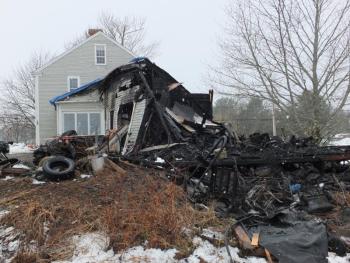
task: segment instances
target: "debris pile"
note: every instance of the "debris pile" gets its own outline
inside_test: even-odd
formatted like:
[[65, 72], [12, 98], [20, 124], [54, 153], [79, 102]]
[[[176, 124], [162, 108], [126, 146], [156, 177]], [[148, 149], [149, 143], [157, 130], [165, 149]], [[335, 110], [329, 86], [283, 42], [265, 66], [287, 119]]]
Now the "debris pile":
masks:
[[[34, 161], [36, 165], [43, 166], [43, 173], [46, 179], [57, 180], [72, 178], [77, 171], [86, 174], [105, 174], [105, 169], [128, 177], [128, 169], [136, 165], [162, 170], [168, 179], [183, 187], [189, 200], [203, 209], [213, 204], [218, 217], [234, 218], [236, 222], [227, 229], [226, 240], [235, 236], [246, 255], [263, 256], [270, 262], [327, 262], [328, 250], [332, 251], [342, 256], [349, 252], [350, 231], [344, 231], [350, 227], [350, 165], [350, 146], [320, 146], [314, 143], [313, 138], [288, 138], [272, 137], [267, 134], [253, 134], [248, 137], [239, 137], [229, 125], [214, 122], [212, 109], [213, 95], [212, 90], [207, 94], [192, 94], [165, 71], [146, 59], [142, 58], [113, 70], [103, 81], [100, 90], [100, 99], [104, 102], [107, 120], [110, 130], [106, 136], [78, 136], [74, 131], [70, 131], [34, 151]], [[115, 214], [109, 214], [110, 218], [115, 218]]]
[[[326, 261], [331, 233], [327, 234], [326, 223], [332, 224], [330, 219], [321, 220], [322, 215], [336, 211], [341, 212], [349, 206], [350, 172], [349, 165], [345, 161], [350, 160], [350, 147], [333, 146], [321, 147], [315, 144], [311, 138], [291, 138], [287, 141], [277, 137], [271, 137], [267, 134], [254, 134], [246, 138], [239, 137], [229, 126], [213, 121], [212, 111], [213, 91], [206, 94], [192, 94], [166, 72], [145, 58], [113, 70], [103, 81], [100, 97], [104, 99], [110, 123], [115, 135], [109, 142], [109, 147], [115, 150], [115, 156], [140, 165], [165, 169], [169, 178], [184, 186], [190, 199], [195, 203], [207, 204], [216, 199], [216, 208], [220, 216], [232, 216], [239, 222], [234, 229], [239, 225], [248, 236], [249, 241], [254, 236], [260, 236], [256, 243], [265, 248], [265, 254], [282, 262], [300, 262], [301, 258], [320, 262]], [[337, 236], [337, 246], [332, 248], [336, 253], [344, 255], [350, 247]], [[305, 246], [305, 236], [301, 232], [306, 233], [308, 242]], [[334, 197], [340, 193], [342, 201]], [[291, 246], [291, 239], [295, 245]]]

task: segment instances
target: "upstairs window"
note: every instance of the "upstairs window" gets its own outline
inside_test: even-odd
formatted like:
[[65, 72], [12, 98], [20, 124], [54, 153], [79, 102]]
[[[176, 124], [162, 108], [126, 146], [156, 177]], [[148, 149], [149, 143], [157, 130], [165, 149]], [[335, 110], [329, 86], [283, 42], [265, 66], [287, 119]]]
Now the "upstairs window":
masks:
[[106, 45], [102, 44], [96, 44], [95, 47], [95, 61], [96, 65], [106, 65]]
[[68, 90], [71, 91], [79, 87], [80, 85], [80, 78], [77, 76], [69, 76], [68, 79]]

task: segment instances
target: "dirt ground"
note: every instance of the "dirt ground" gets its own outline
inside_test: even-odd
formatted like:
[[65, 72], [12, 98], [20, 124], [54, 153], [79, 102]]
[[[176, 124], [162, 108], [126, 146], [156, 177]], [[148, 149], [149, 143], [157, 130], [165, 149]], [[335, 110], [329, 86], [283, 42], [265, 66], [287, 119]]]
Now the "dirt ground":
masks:
[[7, 154], [8, 158], [16, 158], [23, 162], [28, 163], [32, 163], [33, 159], [33, 154], [31, 153], [19, 153], [15, 154]]
[[36, 242], [37, 250], [34, 255], [36, 260], [40, 262], [47, 262], [71, 257], [72, 251], [69, 241], [73, 235], [93, 231], [102, 231], [108, 234], [111, 240], [111, 246], [117, 251], [131, 246], [143, 244], [147, 240], [149, 247], [169, 248], [174, 246], [180, 251], [179, 257], [185, 256], [191, 252], [191, 237], [184, 234], [183, 230], [187, 228], [198, 229], [208, 226], [215, 226], [224, 228], [225, 222], [218, 219], [212, 210], [201, 212], [196, 210], [187, 202], [183, 189], [168, 181], [159, 171], [141, 169], [132, 166], [123, 168], [127, 169], [127, 174], [119, 174], [106, 170], [91, 178], [83, 179], [78, 176], [74, 179], [60, 182], [46, 182], [45, 184], [35, 185], [31, 177], [16, 178], [5, 181], [0, 179], [0, 208], [11, 211], [0, 220], [0, 225], [12, 226], [21, 232], [21, 253], [27, 252], [29, 243]]

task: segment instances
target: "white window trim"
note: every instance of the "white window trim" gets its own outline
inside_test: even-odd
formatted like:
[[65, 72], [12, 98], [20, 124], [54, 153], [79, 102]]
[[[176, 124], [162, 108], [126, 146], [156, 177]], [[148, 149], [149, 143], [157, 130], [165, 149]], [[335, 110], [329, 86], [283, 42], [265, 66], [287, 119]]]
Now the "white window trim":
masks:
[[[107, 63], [107, 51], [106, 44], [95, 44], [94, 55], [95, 61], [95, 65], [106, 65]], [[103, 46], [104, 48], [105, 58], [105, 62], [104, 64], [98, 63], [97, 62], [97, 47], [99, 46]]]
[[67, 79], [67, 87], [68, 91], [71, 91], [70, 84], [70, 79], [77, 79], [78, 81], [77, 89], [78, 88], [80, 87], [80, 76], [68, 76]]
[[62, 134], [64, 130], [64, 115], [67, 114], [74, 114], [74, 124], [75, 128], [73, 129], [77, 130], [77, 114], [87, 114], [88, 118], [88, 135], [91, 135], [90, 118], [90, 114], [91, 114], [95, 113], [100, 115], [100, 134], [97, 135], [102, 135], [104, 131], [103, 115], [102, 112], [96, 111], [78, 111], [74, 112], [70, 111], [62, 111], [61, 125], [60, 134]]

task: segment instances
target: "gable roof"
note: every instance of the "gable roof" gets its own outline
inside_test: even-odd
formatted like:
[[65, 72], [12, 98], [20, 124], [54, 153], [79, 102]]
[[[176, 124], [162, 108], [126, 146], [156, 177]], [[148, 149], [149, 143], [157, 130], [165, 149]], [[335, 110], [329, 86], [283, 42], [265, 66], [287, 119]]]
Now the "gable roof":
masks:
[[56, 96], [48, 101], [50, 104], [55, 106], [57, 102], [61, 101], [69, 97], [77, 94], [92, 88], [97, 88], [100, 83], [101, 83], [103, 79], [102, 78], [98, 78], [77, 88], [73, 90], [57, 96]]
[[34, 75], [38, 74], [43, 70], [53, 64], [59, 60], [72, 52], [86, 43], [93, 39], [97, 36], [102, 35], [107, 39], [123, 50], [129, 54], [134, 57], [136, 57], [136, 55], [134, 54], [129, 50], [120, 44], [115, 40], [107, 36], [104, 32], [100, 31], [89, 37], [77, 45], [57, 56], [44, 65], [40, 68], [33, 72]]

